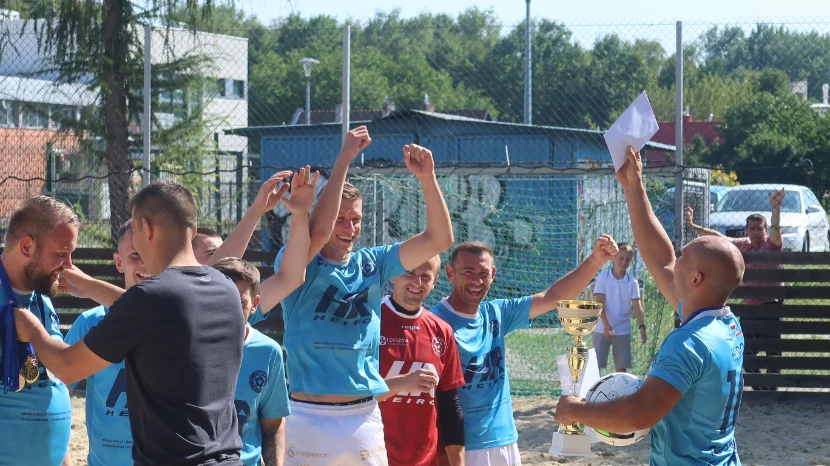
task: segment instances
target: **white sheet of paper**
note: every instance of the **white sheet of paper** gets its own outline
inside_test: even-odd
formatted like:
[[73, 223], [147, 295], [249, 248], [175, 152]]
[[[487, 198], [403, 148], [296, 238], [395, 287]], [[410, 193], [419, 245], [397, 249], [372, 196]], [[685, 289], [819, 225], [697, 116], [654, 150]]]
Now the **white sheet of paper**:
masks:
[[[582, 374], [579, 386], [579, 396], [584, 397], [591, 386], [599, 380], [600, 376], [595, 350], [592, 347], [589, 351], [585, 369]], [[567, 355], [561, 355], [556, 358], [562, 393], [563, 396], [572, 394], [572, 380], [567, 360]], [[589, 429], [585, 429], [586, 434], [591, 437], [591, 444], [600, 442], [595, 434]]]
[[636, 151], [640, 151], [659, 129], [653, 110], [644, 90], [604, 134], [604, 138], [613, 161], [615, 171], [619, 170], [625, 160], [625, 150], [630, 145]]

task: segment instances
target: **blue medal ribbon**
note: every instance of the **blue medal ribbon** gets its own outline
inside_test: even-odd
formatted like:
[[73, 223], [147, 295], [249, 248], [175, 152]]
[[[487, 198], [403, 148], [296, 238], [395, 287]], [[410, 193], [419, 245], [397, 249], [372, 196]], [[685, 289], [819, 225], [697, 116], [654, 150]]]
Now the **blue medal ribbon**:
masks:
[[[0, 279], [9, 302], [0, 307], [0, 339], [2, 339], [2, 378], [0, 382], [3, 386], [4, 395], [10, 390], [17, 392], [20, 388], [19, 374], [24, 363], [30, 356], [34, 356], [34, 348], [28, 343], [18, 342], [14, 313], [14, 307], [19, 307], [7, 273], [0, 260]], [[39, 305], [43, 305], [39, 294], [35, 291], [35, 296]]]

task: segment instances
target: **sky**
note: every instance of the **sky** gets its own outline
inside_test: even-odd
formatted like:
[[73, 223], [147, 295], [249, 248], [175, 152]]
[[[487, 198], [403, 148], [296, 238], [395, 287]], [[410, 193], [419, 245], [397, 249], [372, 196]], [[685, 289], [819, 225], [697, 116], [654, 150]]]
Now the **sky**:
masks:
[[[743, 24], [748, 32], [756, 21], [785, 22], [792, 29], [804, 30], [815, 29], [825, 33], [830, 32], [830, 17], [820, 18], [815, 13], [824, 10], [819, 0], [778, 1], [774, 0], [696, 0], [692, 2], [669, 0], [592, 0], [588, 1], [560, 0], [531, 0], [531, 16], [535, 18], [547, 18], [570, 25], [576, 41], [589, 48], [599, 37], [613, 32], [626, 37], [658, 40], [666, 49], [673, 50], [675, 42], [675, 21], [684, 20], [684, 40], [692, 40], [713, 24], [734, 23]], [[454, 16], [469, 8], [492, 9], [504, 25], [513, 26], [524, 20], [526, 4], [525, 0], [351, 0], [238, 0], [245, 13], [256, 15], [263, 23], [270, 23], [273, 19], [295, 13], [308, 17], [324, 14], [343, 20], [348, 18], [365, 20], [374, 16], [377, 11], [389, 12], [398, 7], [403, 17], [411, 17], [423, 13], [444, 13]]]
[[[590, 23], [594, 21], [632, 23], [636, 21], [672, 23], [677, 20], [692, 21], [726, 21], [765, 18], [773, 20], [790, 19], [815, 19], [815, 13], [823, 10], [820, 0], [781, 1], [771, 0], [752, 1], [746, 0], [697, 0], [693, 2], [683, 2], [668, 0], [593, 0], [589, 2], [545, 0], [531, 0], [531, 16], [548, 18], [566, 22]], [[395, 8], [400, 8], [404, 17], [410, 17], [425, 12], [455, 14], [474, 6], [484, 9], [492, 8], [505, 24], [516, 24], [524, 20], [526, 3], [522, 0], [420, 0], [416, 1], [386, 0], [238, 0], [246, 12], [255, 14], [262, 20], [266, 21], [295, 12], [307, 17], [322, 14], [332, 15], [339, 19], [372, 17], [377, 10], [390, 11]]]

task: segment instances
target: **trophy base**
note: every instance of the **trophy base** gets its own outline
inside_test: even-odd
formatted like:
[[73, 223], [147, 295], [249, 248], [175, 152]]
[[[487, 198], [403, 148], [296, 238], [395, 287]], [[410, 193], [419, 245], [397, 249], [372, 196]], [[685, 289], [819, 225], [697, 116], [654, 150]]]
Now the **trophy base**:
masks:
[[591, 455], [591, 438], [587, 435], [575, 435], [563, 434], [559, 432], [553, 432], [552, 445], [548, 453], [564, 456], [582, 457]]

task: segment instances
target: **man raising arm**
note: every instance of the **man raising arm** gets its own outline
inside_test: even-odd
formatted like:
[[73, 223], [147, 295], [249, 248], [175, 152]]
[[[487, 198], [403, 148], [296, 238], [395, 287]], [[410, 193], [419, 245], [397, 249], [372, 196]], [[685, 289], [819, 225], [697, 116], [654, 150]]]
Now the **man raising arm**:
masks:
[[645, 383], [635, 394], [604, 403], [586, 403], [581, 397], [567, 396], [560, 398], [555, 415], [557, 421], [564, 424], [579, 423], [609, 432], [624, 433], [651, 427], [651, 465], [663, 466], [710, 464], [715, 465], [740, 465], [734, 433], [743, 388], [742, 367], [744, 341], [739, 322], [724, 303], [741, 281], [745, 267], [740, 252], [725, 239], [714, 236], [698, 238], [684, 247], [682, 257], [676, 260], [671, 242], [652, 211], [642, 180], [642, 160], [629, 146], [625, 162], [616, 175], [625, 193], [634, 235], [645, 263], [662, 293], [678, 311], [682, 320], [680, 328], [669, 334], [659, 351]]

